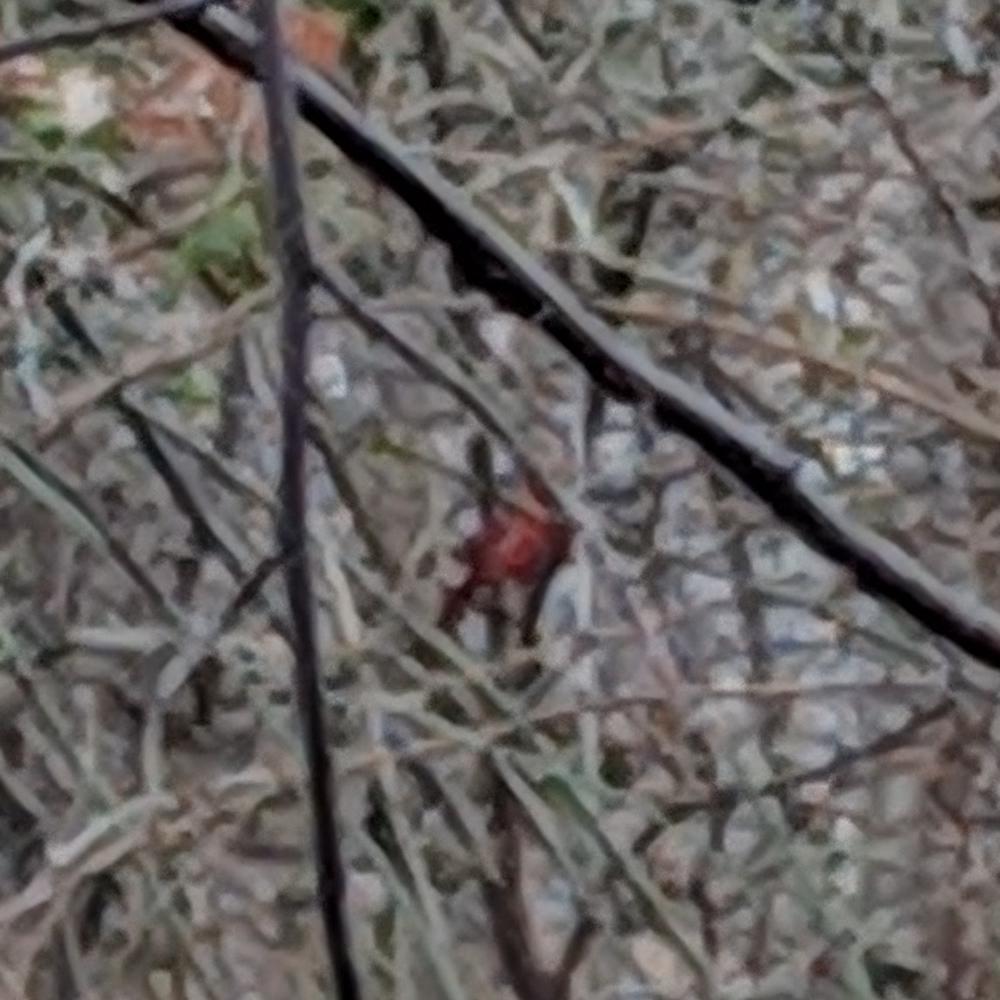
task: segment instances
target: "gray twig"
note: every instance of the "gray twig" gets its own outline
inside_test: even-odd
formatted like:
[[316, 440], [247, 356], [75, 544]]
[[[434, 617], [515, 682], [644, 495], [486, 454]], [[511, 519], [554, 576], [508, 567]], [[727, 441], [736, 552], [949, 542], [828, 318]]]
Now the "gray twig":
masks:
[[0, 45], [0, 64], [26, 55], [35, 54], [59, 47], [75, 47], [87, 45], [100, 39], [137, 30], [161, 19], [191, 17], [216, 0], [162, 0], [139, 11], [119, 14], [89, 21], [84, 24], [61, 28], [9, 41]]

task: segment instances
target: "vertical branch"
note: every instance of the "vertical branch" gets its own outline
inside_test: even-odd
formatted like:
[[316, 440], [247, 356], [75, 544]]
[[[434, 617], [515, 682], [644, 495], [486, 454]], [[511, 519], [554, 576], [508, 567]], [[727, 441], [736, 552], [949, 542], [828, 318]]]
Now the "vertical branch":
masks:
[[296, 674], [296, 687], [309, 780], [319, 901], [338, 1000], [359, 1000], [360, 988], [351, 956], [344, 901], [346, 882], [335, 815], [334, 773], [324, 729], [312, 585], [306, 549], [306, 490], [305, 461], [307, 425], [305, 413], [309, 330], [311, 315], [309, 298], [314, 270], [304, 224], [303, 207], [289, 116], [289, 87], [275, 0], [257, 0], [256, 7], [260, 35], [258, 56], [267, 125], [278, 258], [283, 287], [281, 332], [284, 367], [281, 403], [283, 430], [283, 458], [278, 532], [280, 549], [286, 556], [286, 587], [289, 601]]

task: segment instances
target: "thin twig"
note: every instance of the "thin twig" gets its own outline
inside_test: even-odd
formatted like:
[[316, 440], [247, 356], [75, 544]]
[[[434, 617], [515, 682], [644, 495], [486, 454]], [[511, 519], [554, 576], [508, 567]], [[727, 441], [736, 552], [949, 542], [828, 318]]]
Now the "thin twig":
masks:
[[337, 492], [338, 498], [350, 512], [355, 530], [366, 548], [376, 567], [384, 574], [390, 574], [393, 569], [393, 561], [381, 540], [379, 534], [366, 509], [364, 501], [358, 492], [347, 470], [344, 458], [337, 450], [326, 428], [317, 420], [309, 420], [307, 432], [309, 443], [319, 453], [330, 480]]
[[307, 556], [307, 502], [305, 478], [307, 374], [311, 315], [309, 297], [314, 280], [314, 267], [304, 225], [304, 214], [289, 111], [289, 88], [276, 0], [256, 0], [256, 14], [260, 31], [258, 58], [268, 136], [276, 246], [283, 288], [282, 315], [283, 382], [281, 404], [283, 432], [283, 458], [278, 525], [279, 549], [287, 559], [285, 569], [296, 670], [296, 690], [302, 725], [303, 747], [308, 767], [319, 902], [338, 1000], [360, 1000], [360, 988], [351, 953], [345, 909], [346, 882], [335, 810], [336, 796], [332, 758], [325, 730], [312, 579]]
[[786, 794], [804, 785], [837, 778], [855, 765], [889, 755], [909, 745], [922, 730], [951, 714], [955, 706], [952, 698], [947, 696], [928, 709], [918, 712], [899, 728], [883, 735], [863, 746], [838, 752], [828, 764], [787, 774], [753, 789], [736, 785], [719, 787], [703, 799], [674, 801], [663, 807], [662, 814], [667, 822], [680, 822], [691, 815], [705, 811], [729, 813], [743, 802]]
[[[210, 511], [204, 508], [191, 485], [161, 443], [146, 416], [120, 392], [114, 392], [107, 400], [134, 434], [139, 448], [164, 483], [173, 501], [190, 524], [192, 540], [196, 548], [217, 552], [224, 566], [239, 580], [244, 574], [240, 560], [223, 538], [223, 527], [216, 523]], [[61, 290], [52, 290], [45, 295], [45, 303], [65, 334], [95, 363], [104, 363], [104, 353], [76, 310]], [[79, 371], [83, 365], [74, 365]]]
[[[678, 698], [702, 697], [715, 700], [792, 701], [800, 698], [859, 697], [879, 696], [897, 698], [901, 695], [935, 692], [940, 690], [928, 684], [899, 685], [885, 684], [789, 685], [751, 685], [744, 688], [719, 688], [701, 685], [684, 685], [673, 695], [651, 695], [621, 696], [535, 710], [513, 720], [478, 725], [466, 738], [461, 734], [418, 738], [402, 749], [380, 748], [348, 758], [343, 765], [344, 772], [351, 774], [369, 773], [388, 757], [399, 763], [440, 755], [482, 750], [495, 746], [525, 730], [557, 726], [577, 719], [584, 714], [605, 715], [636, 710], [668, 710], [676, 707]], [[699, 801], [699, 805], [691, 809], [694, 803], [680, 803], [679, 808], [692, 810], [718, 808], [719, 803], [713, 798]], [[457, 678], [457, 684], [465, 683], [463, 678]]]
[[374, 338], [385, 344], [411, 367], [429, 381], [441, 387], [473, 414], [484, 428], [501, 440], [518, 459], [527, 476], [542, 484], [547, 497], [558, 512], [562, 512], [556, 490], [522, 445], [517, 434], [495, 410], [458, 371], [449, 371], [437, 360], [424, 354], [408, 342], [405, 333], [390, 315], [379, 314], [366, 303], [363, 294], [344, 269], [334, 264], [316, 265], [316, 282], [340, 304], [346, 316]]
[[572, 981], [574, 974], [585, 958], [590, 942], [599, 929], [598, 925], [590, 915], [583, 914], [579, 919], [567, 942], [562, 956], [556, 970], [551, 974], [551, 1000], [568, 1000], [571, 994]]
[[0, 45], [0, 64], [26, 55], [35, 54], [59, 47], [82, 47], [106, 37], [132, 32], [159, 20], [189, 17], [201, 11], [215, 0], [160, 0], [142, 11], [112, 15], [70, 27], [56, 29], [22, 38], [14, 39]]
[[96, 374], [76, 384], [55, 400], [53, 413], [38, 429], [38, 442], [43, 446], [47, 445], [84, 411], [119, 393], [132, 383], [155, 376], [161, 376], [186, 367], [217, 352], [243, 332], [247, 318], [259, 308], [269, 303], [274, 290], [266, 286], [238, 300], [213, 321], [208, 332], [200, 329], [198, 338], [183, 338], [179, 344], [168, 338], [166, 347], [161, 345], [141, 348], [127, 354], [114, 372]]
[[[293, 72], [301, 113], [352, 160], [402, 197], [432, 233], [447, 243], [469, 281], [488, 292], [503, 307], [533, 320], [577, 359], [596, 383], [622, 402], [651, 406], [659, 423], [698, 444], [797, 532], [808, 545], [850, 572], [861, 590], [892, 603], [929, 630], [995, 670], [1000, 670], [1000, 615], [941, 582], [904, 551], [843, 513], [832, 499], [816, 490], [815, 468], [679, 377], [660, 369], [586, 309], [572, 290], [538, 264], [516, 241], [471, 205], [464, 195], [427, 165], [412, 162], [399, 142], [368, 119], [322, 77], [298, 65]], [[226, 8], [211, 8], [197, 18], [178, 20], [177, 27], [243, 73], [252, 73], [256, 32], [242, 17]]]
[[103, 548], [115, 563], [146, 597], [153, 609], [165, 620], [175, 625], [181, 622], [182, 616], [141, 564], [133, 558], [127, 547], [92, 509], [83, 496], [83, 491], [72, 484], [58, 471], [16, 440], [6, 435], [0, 435], [0, 466], [20, 483], [34, 498], [62, 516], [85, 538]]
[[587, 913], [580, 917], [554, 970], [546, 969], [539, 958], [531, 930], [532, 924], [524, 895], [519, 817], [516, 800], [506, 785], [502, 773], [493, 773], [492, 824], [495, 834], [499, 880], [485, 879], [482, 888], [485, 905], [490, 917], [498, 951], [514, 992], [520, 1000], [569, 1000], [573, 975], [585, 956], [587, 947], [598, 927]]
[[525, 903], [521, 881], [521, 851], [517, 817], [513, 799], [499, 774], [493, 775], [492, 825], [497, 839], [497, 863], [500, 877], [497, 881], [484, 880], [482, 887], [485, 906], [491, 918], [494, 939], [505, 971], [515, 994], [521, 1000], [545, 1000], [547, 994], [545, 978], [538, 966], [530, 933], [530, 922]]
[[[512, 512], [516, 511], [529, 516], [537, 516], [537, 509], [530, 508], [509, 490], [502, 489], [496, 485], [484, 484], [481, 479], [431, 456], [388, 440], [380, 441], [377, 451], [377, 456], [383, 456], [418, 465], [437, 475], [461, 486], [476, 498], [481, 510], [484, 503], [496, 504]], [[555, 516], [561, 523], [571, 526], [575, 523], [566, 516]]]
[[542, 65], [552, 56], [552, 51], [550, 46], [543, 42], [539, 32], [535, 31], [528, 23], [522, 11], [522, 5], [520, 0], [497, 0], [497, 4], [513, 31], [521, 38], [536, 57]]
[[[71, 728], [55, 700], [45, 697], [37, 685], [37, 666], [42, 654], [37, 650], [30, 666], [22, 663], [19, 655], [13, 657], [13, 666], [20, 687], [31, 698], [42, 722], [40, 729], [48, 737], [47, 744], [77, 779], [77, 786], [108, 810], [118, 808], [122, 803], [114, 787], [100, 769], [83, 766], [70, 735]], [[160, 887], [162, 880], [154, 861], [143, 852], [138, 852], [136, 859], [152, 892], [151, 902], [165, 917], [199, 986], [210, 1000], [219, 1000], [220, 995], [213, 985], [199, 952], [192, 947], [189, 923], [180, 917], [173, 896], [164, 894]], [[22, 991], [15, 995], [24, 996]]]
[[995, 443], [1000, 442], [1000, 424], [967, 404], [956, 395], [942, 392], [942, 387], [915, 380], [890, 364], [854, 364], [809, 348], [798, 341], [787, 339], [778, 331], [756, 326], [738, 317], [732, 318], [716, 314], [703, 314], [692, 320], [660, 298], [644, 298], [641, 302], [623, 303], [608, 299], [595, 303], [595, 308], [603, 313], [643, 325], [664, 327], [668, 332], [676, 327], [745, 341], [756, 348], [798, 361], [805, 367], [814, 368], [835, 379], [868, 386], [885, 395], [946, 420], [970, 434]]
[[[227, 571], [240, 586], [235, 596], [219, 619], [216, 628], [194, 646], [180, 649], [171, 664], [180, 662], [181, 666], [171, 668], [176, 687], [186, 682], [196, 670], [195, 687], [201, 711], [207, 714], [210, 704], [207, 688], [203, 682], [213, 647], [224, 632], [234, 626], [244, 608], [259, 595], [271, 572], [280, 562], [279, 557], [267, 557], [251, 572], [243, 567], [250, 564], [249, 555], [226, 525], [199, 496], [199, 492], [184, 474], [159, 440], [149, 418], [127, 399], [122, 391], [116, 389], [106, 398], [135, 436], [138, 447], [165, 485], [171, 498], [190, 525], [191, 541], [196, 553], [214, 552]], [[100, 363], [104, 362], [104, 352], [61, 290], [52, 290], [45, 295], [46, 304], [64, 331], [91, 360]], [[287, 629], [267, 600], [269, 625], [281, 636], [287, 638]]]
[[823, 48], [837, 60], [851, 82], [859, 84], [871, 99], [883, 117], [895, 144], [932, 203], [944, 220], [953, 242], [962, 257], [975, 294], [987, 313], [992, 337], [1000, 340], [1000, 295], [990, 287], [979, 271], [973, 256], [973, 245], [944, 184], [935, 174], [913, 142], [906, 124], [898, 115], [889, 98], [861, 67], [842, 49], [828, 32], [822, 31], [819, 38]]

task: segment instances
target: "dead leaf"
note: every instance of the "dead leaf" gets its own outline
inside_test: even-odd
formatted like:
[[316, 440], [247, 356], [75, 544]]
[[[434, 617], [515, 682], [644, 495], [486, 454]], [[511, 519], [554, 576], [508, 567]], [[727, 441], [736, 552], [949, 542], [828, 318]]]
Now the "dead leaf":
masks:
[[[136, 148], [156, 156], [184, 154], [198, 159], [219, 154], [239, 123], [246, 124], [245, 150], [256, 163], [263, 159], [266, 146], [266, 130], [256, 86], [220, 63], [197, 44], [178, 36], [168, 40], [166, 72], [153, 85], [134, 87], [121, 95], [123, 133]], [[347, 38], [347, 19], [336, 12], [295, 6], [282, 8], [280, 14], [284, 39], [292, 56], [317, 73], [329, 73], [337, 66]]]

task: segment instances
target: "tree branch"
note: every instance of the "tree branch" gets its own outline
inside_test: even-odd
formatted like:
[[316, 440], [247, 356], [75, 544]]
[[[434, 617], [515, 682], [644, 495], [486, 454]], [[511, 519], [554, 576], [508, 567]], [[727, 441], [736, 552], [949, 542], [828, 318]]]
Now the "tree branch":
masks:
[[[658, 368], [584, 307], [572, 290], [548, 272], [512, 238], [471, 205], [462, 193], [428, 166], [411, 160], [397, 140], [370, 121], [322, 77], [298, 65], [292, 70], [301, 114], [357, 164], [403, 198], [431, 232], [447, 243], [469, 281], [489, 293], [500, 306], [531, 319], [575, 357], [599, 386], [621, 401], [649, 406], [660, 423], [695, 442], [763, 501], [782, 520], [797, 531], [807, 544], [850, 572], [861, 590], [890, 602], [928, 629], [995, 670], [1000, 670], [1000, 614], [945, 585], [908, 554], [843, 513], [834, 501], [815, 490], [813, 466], [773, 441], [684, 380]], [[232, 10], [212, 7], [198, 17], [175, 21], [176, 26], [223, 60], [245, 73], [252, 73], [256, 32]]]
[[312, 259], [303, 221], [303, 206], [288, 110], [289, 91], [276, 0], [257, 0], [256, 11], [260, 33], [258, 57], [267, 127], [277, 254], [283, 287], [282, 316], [283, 379], [281, 403], [283, 431], [283, 461], [278, 522], [279, 549], [286, 557], [286, 587], [289, 601], [296, 672], [296, 691], [302, 726], [303, 746], [308, 768], [319, 903], [338, 1000], [360, 1000], [360, 987], [351, 955], [345, 911], [346, 882], [335, 810], [334, 770], [324, 725], [312, 582], [307, 556], [307, 503], [305, 470], [308, 334], [312, 318], [309, 297], [314, 278]]
[[37, 54], [58, 47], [80, 47], [104, 38], [137, 30], [163, 18], [180, 19], [195, 14], [216, 0], [162, 0], [140, 11], [109, 16], [105, 18], [90, 20], [86, 23], [53, 30], [9, 41], [0, 45], [0, 64], [27, 55]]

